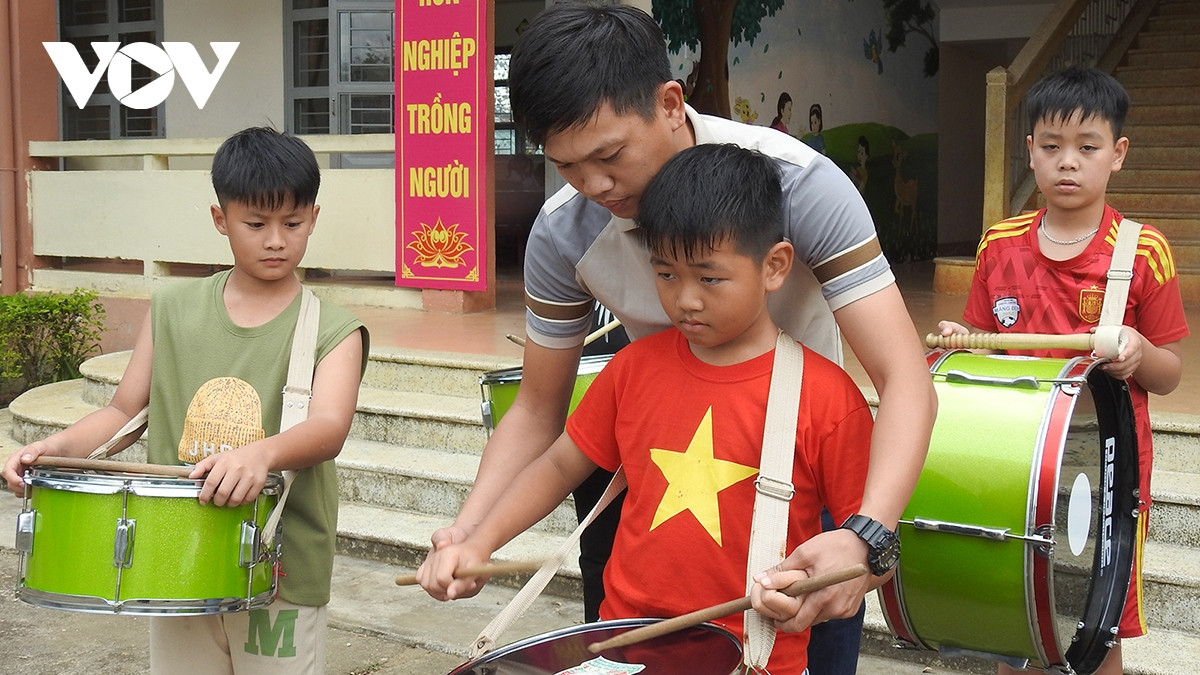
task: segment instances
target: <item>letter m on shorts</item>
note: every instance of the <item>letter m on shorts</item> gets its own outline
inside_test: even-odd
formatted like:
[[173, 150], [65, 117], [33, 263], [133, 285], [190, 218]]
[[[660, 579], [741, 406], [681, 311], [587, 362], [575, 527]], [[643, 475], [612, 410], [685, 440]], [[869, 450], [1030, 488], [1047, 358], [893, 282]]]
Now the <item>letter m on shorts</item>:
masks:
[[270, 657], [275, 656], [279, 658], [295, 657], [296, 653], [294, 642], [296, 620], [299, 614], [298, 610], [280, 610], [273, 626], [268, 609], [255, 609], [250, 612], [248, 618], [248, 634], [244, 649], [246, 653]]

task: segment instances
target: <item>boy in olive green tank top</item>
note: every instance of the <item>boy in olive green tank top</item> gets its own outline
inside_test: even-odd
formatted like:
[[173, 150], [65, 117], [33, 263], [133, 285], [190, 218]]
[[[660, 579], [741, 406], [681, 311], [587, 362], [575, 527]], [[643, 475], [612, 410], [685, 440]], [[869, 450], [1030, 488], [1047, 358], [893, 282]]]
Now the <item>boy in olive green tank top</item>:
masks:
[[151, 618], [150, 660], [153, 673], [324, 673], [325, 607], [328, 602], [336, 529], [337, 491], [334, 461], [349, 432], [369, 345], [366, 328], [347, 310], [321, 302], [311, 398], [306, 419], [280, 434], [281, 395], [303, 290], [296, 274], [318, 216], [319, 169], [311, 149], [297, 138], [265, 128], [251, 128], [227, 138], [213, 157], [212, 180], [218, 203], [210, 208], [214, 226], [228, 239], [235, 260], [232, 268], [207, 278], [175, 283], [155, 293], [125, 372], [110, 403], [44, 440], [29, 444], [9, 458], [0, 475], [13, 493], [24, 493], [23, 474], [40, 455], [86, 457], [149, 403], [148, 458], [156, 464], [195, 464], [189, 477], [203, 480], [198, 501], [224, 508], [256, 502], [273, 472], [298, 471], [283, 513], [283, 540], [278, 597], [268, 607], [233, 613]]

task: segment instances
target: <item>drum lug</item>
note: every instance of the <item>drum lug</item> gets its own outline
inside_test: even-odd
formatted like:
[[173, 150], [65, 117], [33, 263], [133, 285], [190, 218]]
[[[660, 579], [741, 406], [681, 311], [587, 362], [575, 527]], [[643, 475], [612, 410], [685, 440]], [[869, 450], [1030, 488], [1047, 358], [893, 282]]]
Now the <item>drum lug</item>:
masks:
[[128, 568], [132, 566], [132, 559], [136, 519], [119, 518], [117, 522], [115, 537], [113, 565], [120, 568]]
[[15, 541], [15, 547], [18, 552], [28, 555], [32, 553], [34, 529], [36, 517], [36, 511], [26, 510], [18, 514]]
[[251, 567], [270, 558], [269, 551], [263, 550], [262, 533], [256, 524], [250, 521], [242, 521], [239, 557], [239, 567]]
[[494, 426], [492, 411], [491, 401], [485, 399], [481, 404], [481, 414], [484, 427], [490, 433]]

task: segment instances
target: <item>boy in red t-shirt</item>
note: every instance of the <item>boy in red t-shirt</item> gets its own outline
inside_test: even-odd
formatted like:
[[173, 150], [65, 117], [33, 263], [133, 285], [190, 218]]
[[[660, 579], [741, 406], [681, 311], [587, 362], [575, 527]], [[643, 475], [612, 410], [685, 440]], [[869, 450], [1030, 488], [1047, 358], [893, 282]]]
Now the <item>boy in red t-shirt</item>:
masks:
[[[546, 515], [598, 466], [611, 471], [623, 465], [629, 486], [610, 560], [604, 574], [606, 595], [599, 611], [603, 619], [676, 616], [746, 595], [747, 562], [769, 387], [779, 330], [767, 312], [767, 295], [778, 288], [792, 266], [793, 248], [783, 237], [780, 174], [774, 163], [762, 154], [730, 145], [707, 144], [680, 151], [650, 183], [641, 202], [637, 231], [649, 253], [659, 299], [675, 327], [636, 341], [618, 352], [593, 383], [551, 449], [523, 471], [463, 543], [434, 550], [417, 573], [421, 584], [434, 598], [451, 599], [473, 594], [486, 579], [452, 577], [456, 569], [485, 562], [496, 549]], [[787, 552], [821, 532], [820, 515], [824, 505], [840, 524], [858, 511], [863, 495], [873, 422], [869, 407], [851, 378], [832, 362], [805, 348], [792, 477], [795, 493], [788, 507]], [[807, 626], [798, 631], [778, 634], [768, 667], [776, 675], [806, 671]], [[756, 607], [781, 622], [795, 615], [763, 604], [761, 597], [779, 593], [756, 588]], [[741, 637], [743, 616], [739, 613], [717, 622]]]
[[[938, 323], [942, 335], [968, 332], [968, 326], [984, 331], [1059, 334], [1086, 333], [1097, 327], [1118, 225], [1123, 217], [1104, 201], [1110, 175], [1121, 169], [1130, 142], [1121, 133], [1130, 98], [1113, 77], [1094, 69], [1071, 68], [1044, 78], [1030, 90], [1026, 102], [1032, 133], [1027, 139], [1031, 168], [1046, 203], [1045, 209], [1007, 219], [987, 229], [978, 248], [976, 267], [964, 315], [966, 326], [947, 321]], [[1166, 395], [1179, 385], [1182, 369], [1180, 340], [1188, 335], [1174, 262], [1165, 237], [1151, 226], [1142, 226], [1123, 321], [1129, 342], [1115, 359], [1098, 367], [1112, 377], [1128, 381], [1137, 425], [1141, 502], [1133, 572], [1118, 637], [1137, 637], [1147, 632], [1141, 601], [1142, 550], [1148, 532], [1152, 454], [1147, 392]], [[1120, 643], [1115, 644], [1098, 673], [1121, 673]], [[1070, 350], [1044, 349], [1010, 352], [1048, 358], [1070, 358], [1081, 354]], [[1012, 672], [1002, 664], [1000, 673]]]

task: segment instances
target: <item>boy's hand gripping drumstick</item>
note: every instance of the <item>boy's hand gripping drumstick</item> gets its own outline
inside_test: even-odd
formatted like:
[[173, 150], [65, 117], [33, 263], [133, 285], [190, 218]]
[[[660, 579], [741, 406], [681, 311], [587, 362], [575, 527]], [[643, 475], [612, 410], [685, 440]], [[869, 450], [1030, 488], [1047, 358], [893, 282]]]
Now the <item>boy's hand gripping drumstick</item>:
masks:
[[[480, 565], [466, 566], [456, 569], [453, 575], [456, 578], [461, 578], [479, 576], [494, 576], [535, 572], [542, 567], [545, 561], [509, 561], [507, 562], [493, 562]], [[396, 576], [395, 585], [405, 586], [414, 585], [418, 583], [415, 573]]]
[[995, 349], [999, 350], [1018, 349], [1065, 349], [1081, 351], [1093, 351], [1102, 358], [1115, 359], [1129, 340], [1122, 326], [1099, 326], [1095, 333], [1066, 334], [1062, 335], [1025, 333], [976, 333], [941, 335], [931, 333], [926, 335], [925, 344], [930, 348]]
[[[751, 608], [751, 598], [747, 596], [635, 629], [601, 642], [589, 644], [587, 648], [590, 653], [595, 654], [607, 649], [626, 646], [664, 635], [676, 631], [743, 611]], [[795, 597], [866, 575], [869, 571], [865, 565], [857, 564], [831, 573], [794, 582], [779, 592]]]

